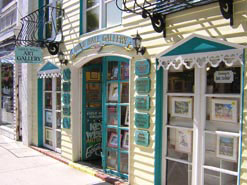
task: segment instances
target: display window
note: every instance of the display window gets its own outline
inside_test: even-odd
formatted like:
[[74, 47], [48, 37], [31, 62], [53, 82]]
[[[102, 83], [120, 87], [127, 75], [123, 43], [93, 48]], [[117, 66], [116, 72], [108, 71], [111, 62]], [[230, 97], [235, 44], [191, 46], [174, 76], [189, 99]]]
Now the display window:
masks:
[[61, 152], [61, 78], [59, 77], [56, 77], [52, 78], [45, 78], [44, 81], [44, 89], [43, 96], [44, 104], [43, 115], [44, 119], [43, 123], [44, 127], [44, 146], [55, 151], [60, 152]]

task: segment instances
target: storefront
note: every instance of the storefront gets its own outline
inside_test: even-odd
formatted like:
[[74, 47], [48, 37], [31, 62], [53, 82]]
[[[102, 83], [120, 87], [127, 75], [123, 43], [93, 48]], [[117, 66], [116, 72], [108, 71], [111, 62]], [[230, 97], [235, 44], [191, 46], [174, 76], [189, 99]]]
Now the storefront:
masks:
[[[242, 130], [244, 105], [243, 92], [245, 66], [243, 46], [238, 45], [198, 35], [192, 35], [181, 41], [170, 48], [158, 55], [157, 78], [158, 78], [157, 85], [162, 86], [157, 88], [157, 101], [162, 100], [163, 103], [157, 103], [156, 130], [156, 138], [160, 138], [160, 142], [156, 147], [163, 146], [162, 151], [156, 150], [156, 163], [161, 163], [160, 169], [162, 178], [156, 177], [158, 183], [159, 179], [162, 184], [172, 185], [179, 184], [198, 185], [202, 184], [213, 185], [227, 185], [238, 184], [240, 179], [241, 162], [242, 154]], [[157, 160], [159, 155], [162, 161]]]

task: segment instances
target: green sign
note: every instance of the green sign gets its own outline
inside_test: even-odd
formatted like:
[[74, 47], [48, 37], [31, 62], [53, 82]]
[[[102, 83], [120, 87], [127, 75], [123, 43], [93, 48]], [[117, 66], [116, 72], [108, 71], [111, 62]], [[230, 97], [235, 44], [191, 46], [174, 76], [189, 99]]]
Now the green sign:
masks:
[[69, 92], [71, 88], [71, 83], [69, 82], [63, 82], [63, 91], [65, 92]]
[[63, 80], [67, 81], [71, 79], [71, 72], [69, 68], [65, 69], [63, 71]]
[[150, 87], [151, 81], [149, 77], [144, 77], [146, 78], [137, 78], [136, 81], [136, 89], [137, 93], [141, 93], [139, 94], [145, 93], [149, 93], [150, 91]]
[[150, 64], [149, 60], [145, 59], [146, 60], [142, 60], [136, 61], [135, 66], [135, 74], [139, 76], [143, 76], [151, 74], [150, 73]]
[[149, 128], [150, 126], [150, 115], [147, 113], [135, 113], [135, 126], [139, 128]]
[[64, 94], [63, 93], [62, 100], [63, 104], [68, 105], [70, 105], [70, 94], [66, 94], [68, 93]]
[[71, 112], [70, 110], [70, 106], [63, 106], [63, 115], [68, 116], [70, 116]]
[[62, 126], [63, 124], [63, 128], [65, 128], [69, 129], [70, 127], [70, 118], [68, 117], [64, 117], [63, 119]]
[[38, 64], [42, 63], [43, 59], [43, 52], [41, 48], [39, 47], [16, 47], [15, 50], [15, 59], [17, 64], [27, 63], [34, 64]]
[[135, 99], [135, 108], [139, 110], [144, 110], [148, 111], [150, 108], [150, 99], [149, 95], [145, 95], [147, 96], [136, 96]]
[[137, 145], [141, 145], [147, 147], [149, 144], [150, 136], [149, 131], [141, 130], [136, 130], [135, 133], [135, 142]]

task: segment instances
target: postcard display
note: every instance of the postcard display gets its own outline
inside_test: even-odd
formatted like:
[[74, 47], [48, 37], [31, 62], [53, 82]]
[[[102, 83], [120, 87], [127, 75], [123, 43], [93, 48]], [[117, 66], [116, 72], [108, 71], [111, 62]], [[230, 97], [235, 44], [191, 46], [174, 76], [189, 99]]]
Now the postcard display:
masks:
[[63, 91], [62, 96], [62, 101], [63, 105], [62, 109], [63, 115], [62, 124], [63, 128], [70, 129], [70, 122], [71, 104], [70, 98], [71, 84], [71, 72], [69, 68], [63, 70], [63, 74], [62, 91]]
[[148, 60], [140, 60], [135, 62], [135, 74], [138, 76], [135, 82], [135, 88], [138, 95], [135, 98], [135, 107], [138, 112], [135, 112], [135, 125], [137, 128], [135, 132], [135, 142], [138, 146], [139, 145], [146, 147], [149, 146], [150, 138], [150, 134], [148, 130], [150, 126], [150, 116], [148, 112], [150, 108], [150, 98], [149, 94], [151, 86], [151, 81], [149, 76], [150, 74], [150, 61]]

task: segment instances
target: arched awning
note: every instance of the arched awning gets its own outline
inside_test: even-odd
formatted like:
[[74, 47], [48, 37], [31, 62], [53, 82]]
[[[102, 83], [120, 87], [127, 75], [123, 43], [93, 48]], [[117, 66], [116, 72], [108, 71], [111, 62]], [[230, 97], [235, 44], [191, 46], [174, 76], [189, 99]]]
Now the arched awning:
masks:
[[45, 63], [40, 69], [38, 73], [38, 78], [48, 78], [57, 77], [61, 76], [61, 69], [59, 67], [52, 63], [48, 61], [48, 62]]
[[161, 67], [167, 70], [172, 66], [175, 69], [179, 69], [182, 65], [189, 69], [194, 67], [195, 65], [200, 68], [204, 67], [208, 64], [216, 68], [223, 61], [227, 66], [231, 66], [236, 63], [243, 64], [243, 52], [245, 47], [240, 45], [234, 44], [216, 39], [198, 35], [194, 34], [187, 38], [177, 43], [157, 56], [158, 61], [158, 65], [157, 70]]

